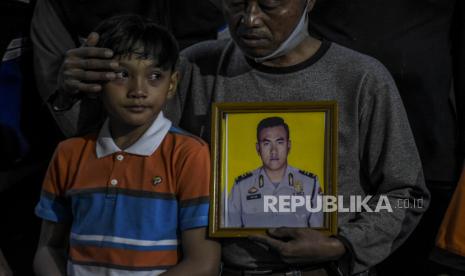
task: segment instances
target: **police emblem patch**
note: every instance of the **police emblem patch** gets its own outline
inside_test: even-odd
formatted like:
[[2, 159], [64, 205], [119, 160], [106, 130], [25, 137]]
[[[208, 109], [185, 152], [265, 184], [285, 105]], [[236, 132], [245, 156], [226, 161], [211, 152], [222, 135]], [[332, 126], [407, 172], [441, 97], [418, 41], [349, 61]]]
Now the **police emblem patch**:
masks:
[[259, 190], [255, 187], [251, 187], [248, 191], [249, 194], [253, 194], [257, 192]]

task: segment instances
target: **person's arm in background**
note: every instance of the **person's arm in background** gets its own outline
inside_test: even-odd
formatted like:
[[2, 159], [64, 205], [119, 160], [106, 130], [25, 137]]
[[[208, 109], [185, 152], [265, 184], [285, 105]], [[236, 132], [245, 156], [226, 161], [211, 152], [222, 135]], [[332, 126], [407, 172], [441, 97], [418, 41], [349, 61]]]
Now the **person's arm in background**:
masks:
[[463, 19], [465, 15], [465, 5], [464, 1], [456, 1], [454, 12], [455, 12], [451, 31], [453, 49], [452, 50], [453, 61], [454, 85], [457, 115], [459, 126], [458, 125], [459, 133], [459, 137], [460, 157], [463, 163], [462, 171], [465, 171], [465, 164], [464, 160], [465, 154], [465, 22]]
[[[95, 83], [111, 79], [112, 75], [108, 79], [106, 72], [95, 73], [94, 71], [88, 72], [83, 70], [105, 71], [109, 67], [112, 61], [107, 54], [107, 49], [83, 48], [78, 48], [57, 14], [49, 0], [38, 0], [35, 9], [31, 25], [31, 37], [34, 55], [34, 70], [38, 90], [43, 100], [49, 107], [62, 132], [67, 136], [73, 136], [78, 132], [81, 108], [81, 103], [75, 103], [74, 97], [79, 91], [85, 93], [101, 91], [101, 86], [97, 84], [83, 84], [83, 80]], [[54, 105], [49, 102], [56, 91], [58, 96], [55, 100], [57, 107], [64, 109], [60, 111], [54, 110]], [[96, 44], [99, 36], [93, 35], [87, 41], [88, 47]]]
[[0, 248], [0, 276], [11, 276], [13, 275], [11, 270]]
[[66, 261], [67, 237], [69, 234], [69, 225], [57, 223], [45, 220], [43, 220], [40, 236], [38, 247], [34, 259], [34, 271], [38, 276], [45, 275], [43, 276], [66, 275]]

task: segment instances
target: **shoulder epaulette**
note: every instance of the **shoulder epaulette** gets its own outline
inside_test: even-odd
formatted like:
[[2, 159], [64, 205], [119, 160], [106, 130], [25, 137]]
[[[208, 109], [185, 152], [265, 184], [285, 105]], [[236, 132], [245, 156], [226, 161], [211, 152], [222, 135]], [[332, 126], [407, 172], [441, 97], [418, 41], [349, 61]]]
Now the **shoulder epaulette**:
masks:
[[235, 179], [236, 184], [237, 183], [252, 176], [253, 174], [251, 172], [247, 172], [239, 176]]
[[313, 173], [302, 170], [299, 170], [299, 174], [300, 173], [307, 176], [311, 178], [315, 178], [318, 177], [314, 174]]

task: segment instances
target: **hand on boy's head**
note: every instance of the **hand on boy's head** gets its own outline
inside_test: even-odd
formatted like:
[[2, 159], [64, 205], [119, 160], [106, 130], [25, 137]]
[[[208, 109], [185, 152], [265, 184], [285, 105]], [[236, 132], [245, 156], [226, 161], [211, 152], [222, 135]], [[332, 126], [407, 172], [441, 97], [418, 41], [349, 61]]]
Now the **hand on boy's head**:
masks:
[[326, 235], [316, 230], [307, 228], [279, 228], [275, 229], [270, 229], [267, 233], [267, 235], [253, 235], [249, 239], [268, 245], [281, 255], [282, 260], [288, 263], [314, 263], [340, 259], [346, 250], [343, 244], [337, 239]]
[[115, 79], [116, 76], [114, 72], [119, 66], [118, 61], [111, 59], [114, 56], [112, 50], [104, 48], [94, 47], [98, 44], [99, 36], [97, 33], [91, 33], [88, 37], [85, 44], [78, 48], [71, 49], [67, 51], [61, 71], [62, 75], [60, 85], [63, 91], [71, 95], [80, 92], [88, 92], [86, 93], [98, 92], [102, 90], [102, 85], [99, 83]]

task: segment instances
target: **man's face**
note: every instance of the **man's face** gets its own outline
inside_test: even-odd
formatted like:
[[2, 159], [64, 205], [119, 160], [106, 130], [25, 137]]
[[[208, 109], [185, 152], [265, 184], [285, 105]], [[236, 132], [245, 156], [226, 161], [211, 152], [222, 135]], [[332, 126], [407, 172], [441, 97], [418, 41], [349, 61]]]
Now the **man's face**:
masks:
[[276, 50], [288, 37], [296, 26], [302, 15], [307, 1], [301, 0], [224, 0], [224, 14], [229, 26], [231, 36], [245, 54], [254, 57], [262, 57], [270, 54]]
[[285, 128], [282, 126], [277, 126], [275, 127], [270, 127], [262, 129], [259, 134], [259, 140], [256, 145], [257, 151], [261, 158], [263, 165], [265, 169], [273, 171], [283, 169], [287, 164], [287, 158], [290, 148], [290, 141], [288, 138]]
[[117, 78], [104, 85], [104, 89], [102, 95], [103, 102], [111, 120], [112, 125], [127, 128], [148, 127], [158, 115], [168, 97], [173, 95], [176, 87], [177, 77], [177, 73], [172, 73], [171, 70], [164, 70], [155, 66], [152, 60], [148, 59], [143, 59], [130, 56], [126, 56], [119, 59], [120, 68], [116, 72]]

